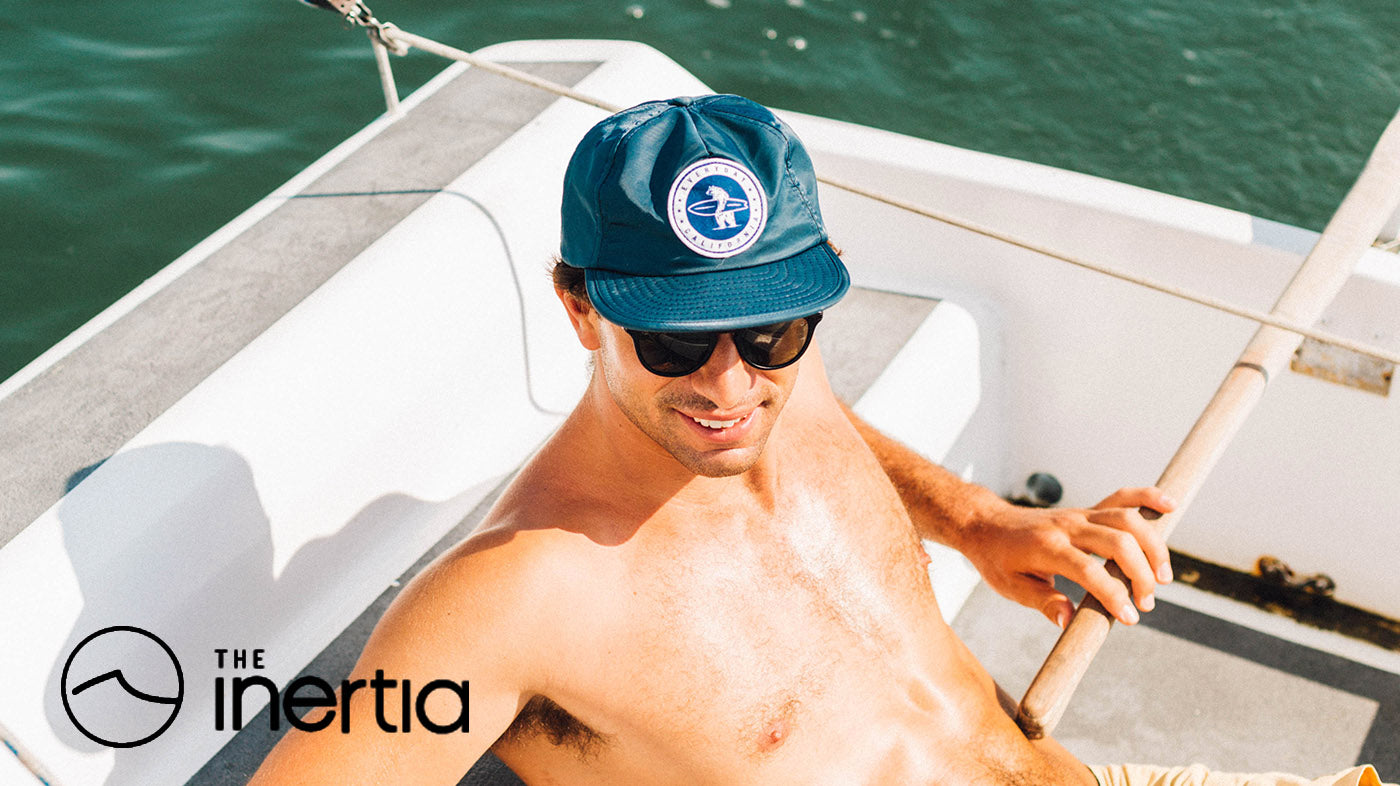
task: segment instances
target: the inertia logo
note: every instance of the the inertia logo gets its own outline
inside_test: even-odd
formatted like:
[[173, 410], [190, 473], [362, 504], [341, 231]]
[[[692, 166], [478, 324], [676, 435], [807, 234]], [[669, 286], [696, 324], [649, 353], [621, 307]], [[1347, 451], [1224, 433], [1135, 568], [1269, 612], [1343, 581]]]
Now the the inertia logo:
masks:
[[[268, 728], [277, 732], [283, 720], [297, 730], [315, 732], [330, 729], [349, 734], [354, 714], [370, 720], [384, 733], [467, 733], [469, 729], [469, 682], [435, 678], [418, 687], [407, 679], [394, 679], [377, 669], [372, 679], [347, 679], [336, 684], [312, 675], [300, 675], [281, 689], [264, 673], [264, 649], [219, 648], [213, 652], [217, 675], [213, 681], [214, 731], [241, 730], [245, 722], [245, 708], [268, 702]], [[172, 649], [157, 636], [138, 627], [122, 625], [105, 628], [83, 639], [69, 656], [61, 675], [62, 704], [75, 727], [92, 741], [114, 748], [130, 748], [146, 744], [165, 732], [174, 721], [185, 699], [184, 673]]]
[[167, 644], [150, 632], [133, 626], [112, 626], [89, 635], [69, 655], [61, 676], [62, 703], [69, 718], [81, 733], [96, 742], [113, 748], [128, 748], [143, 745], [164, 733], [176, 718], [184, 699], [184, 675], [175, 654]]
[[[374, 705], [373, 719], [379, 730], [388, 733], [408, 733], [421, 729], [437, 734], [469, 731], [469, 682], [440, 679], [429, 681], [416, 691], [410, 680], [387, 678], [383, 670], [376, 670], [373, 679], [344, 680], [337, 686], [317, 676], [305, 675], [295, 678], [280, 691], [272, 680], [256, 672], [264, 668], [264, 651], [260, 649], [215, 649], [218, 670], [254, 670], [252, 675], [236, 674], [228, 680], [221, 676], [215, 678], [215, 730], [222, 731], [229, 726], [236, 732], [244, 727], [245, 694], [252, 690], [252, 697], [265, 696], [269, 704], [269, 730], [278, 731], [282, 717], [295, 729], [315, 733], [333, 727], [348, 735], [352, 724], [352, 705], [367, 709], [369, 701]], [[429, 712], [429, 703], [434, 703], [436, 719]]]

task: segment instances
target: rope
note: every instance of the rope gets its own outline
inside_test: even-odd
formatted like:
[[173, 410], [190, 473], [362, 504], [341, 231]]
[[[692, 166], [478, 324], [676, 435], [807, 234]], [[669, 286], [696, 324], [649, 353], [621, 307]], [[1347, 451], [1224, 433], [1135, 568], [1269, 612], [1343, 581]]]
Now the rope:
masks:
[[[922, 205], [868, 189], [850, 182], [819, 175], [817, 181], [835, 188], [1089, 270], [1171, 296], [1259, 323], [1282, 329], [1311, 339], [1400, 366], [1400, 353], [1349, 339], [1327, 331], [1319, 330], [1256, 309], [1237, 305], [1213, 296], [1194, 292], [1071, 255]], [[390, 49], [413, 47], [449, 59], [456, 60], [533, 87], [614, 113], [623, 107], [462, 50], [401, 30], [391, 25], [378, 25], [377, 33]]]
[[819, 176], [819, 182], [907, 211], [1086, 269], [1152, 290], [1263, 324], [1286, 330], [1312, 339], [1395, 364], [1400, 364], [1400, 353], [1368, 345], [1325, 331], [1314, 329], [1259, 310], [1233, 304], [1213, 296], [1197, 293], [1063, 253], [1045, 246], [913, 203], [842, 181]]
[[610, 113], [621, 111], [624, 107], [580, 92], [568, 87], [527, 73], [473, 54], [393, 27], [385, 31], [386, 36], [398, 42], [449, 59], [460, 61], [484, 70], [545, 91], [561, 97], [567, 98], [602, 109]]
[[396, 116], [400, 113], [399, 98], [392, 71], [389, 58], [390, 51], [376, 31], [371, 30], [369, 36], [385, 99], [388, 114]]

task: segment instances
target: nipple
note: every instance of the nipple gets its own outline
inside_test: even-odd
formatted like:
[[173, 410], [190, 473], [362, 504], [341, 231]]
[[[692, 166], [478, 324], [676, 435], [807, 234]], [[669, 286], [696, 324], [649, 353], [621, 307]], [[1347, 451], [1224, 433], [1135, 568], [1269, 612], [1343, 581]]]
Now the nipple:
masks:
[[780, 719], [771, 724], [766, 730], [759, 740], [759, 750], [763, 753], [774, 751], [786, 740], [790, 732], [790, 728], [787, 719]]

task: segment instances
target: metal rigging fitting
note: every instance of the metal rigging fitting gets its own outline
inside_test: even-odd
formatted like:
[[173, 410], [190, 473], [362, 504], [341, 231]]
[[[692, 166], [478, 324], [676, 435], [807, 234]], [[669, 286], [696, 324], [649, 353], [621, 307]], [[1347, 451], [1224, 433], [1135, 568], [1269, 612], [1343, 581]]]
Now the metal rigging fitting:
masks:
[[299, 0], [305, 4], [330, 11], [340, 16], [347, 22], [353, 25], [364, 27], [373, 39], [395, 55], [405, 55], [410, 47], [392, 36], [392, 31], [398, 28], [391, 23], [383, 23], [376, 19], [370, 9], [361, 0]]

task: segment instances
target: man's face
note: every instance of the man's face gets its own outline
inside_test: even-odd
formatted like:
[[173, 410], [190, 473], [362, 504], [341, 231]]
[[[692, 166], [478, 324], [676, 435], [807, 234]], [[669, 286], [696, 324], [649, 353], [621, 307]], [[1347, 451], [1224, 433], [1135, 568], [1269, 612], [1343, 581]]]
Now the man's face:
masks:
[[732, 476], [749, 470], [760, 457], [772, 429], [797, 380], [799, 362], [779, 370], [761, 370], [748, 365], [740, 358], [729, 334], [724, 334], [705, 365], [698, 371], [683, 377], [662, 377], [647, 371], [638, 360], [631, 336], [593, 311], [591, 315], [598, 327], [597, 373], [601, 374], [613, 402], [636, 427], [693, 473], [711, 477]]

